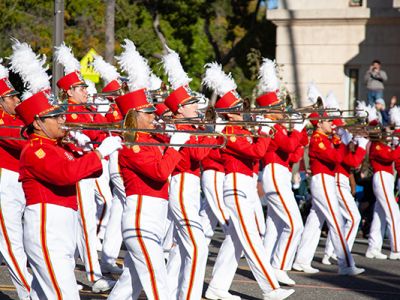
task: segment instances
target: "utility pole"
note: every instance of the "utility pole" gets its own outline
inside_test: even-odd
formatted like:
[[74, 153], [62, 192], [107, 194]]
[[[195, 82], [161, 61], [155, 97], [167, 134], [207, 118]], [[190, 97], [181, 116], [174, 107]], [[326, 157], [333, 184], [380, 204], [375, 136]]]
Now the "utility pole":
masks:
[[[54, 15], [53, 38], [53, 53], [56, 46], [60, 46], [64, 39], [64, 0], [54, 0]], [[59, 78], [63, 77], [63, 67], [55, 61], [55, 57], [53, 54], [52, 82], [52, 85], [54, 94], [58, 96], [58, 88], [56, 84]]]

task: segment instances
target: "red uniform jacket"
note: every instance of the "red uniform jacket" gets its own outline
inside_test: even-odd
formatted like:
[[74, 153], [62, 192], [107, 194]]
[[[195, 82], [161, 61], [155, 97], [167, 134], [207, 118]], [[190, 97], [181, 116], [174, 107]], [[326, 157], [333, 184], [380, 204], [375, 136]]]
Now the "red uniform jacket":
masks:
[[344, 153], [343, 161], [342, 162], [337, 164], [335, 172], [340, 173], [349, 178], [351, 169], [358, 168], [362, 162], [366, 154], [366, 150], [362, 148], [357, 146], [356, 150], [354, 152], [350, 151], [349, 147], [346, 147]]
[[[267, 137], [262, 137], [258, 138], [238, 136], [233, 136], [229, 137], [226, 146], [226, 148], [221, 150], [222, 158], [224, 162], [225, 170], [225, 174], [236, 172], [252, 177], [254, 173], [256, 163], [265, 155], [271, 139]], [[251, 134], [250, 131], [240, 126], [226, 126], [223, 133], [232, 134], [230, 133], [243, 134]]]
[[102, 164], [96, 153], [92, 152], [79, 158], [74, 158], [73, 154], [57, 144], [57, 140], [50, 139], [36, 135], [32, 135], [27, 144], [21, 153], [20, 164], [20, 175], [19, 180], [22, 184], [26, 199], [26, 205], [32, 205], [38, 203], [48, 203], [68, 207], [77, 211], [77, 196], [76, 183], [82, 179], [97, 177], [101, 175], [102, 171]]
[[221, 172], [224, 172], [224, 169], [223, 162], [221, 154], [220, 149], [212, 149], [207, 157], [204, 158], [201, 163], [202, 167], [204, 171], [209, 170], [213, 170]]
[[110, 108], [108, 112], [106, 113], [105, 117], [109, 123], [114, 123], [122, 121], [124, 119], [118, 107], [115, 103], [110, 103]]
[[275, 134], [268, 147], [266, 154], [263, 159], [263, 162], [265, 166], [271, 163], [277, 163], [288, 168], [289, 166], [289, 162], [290, 154], [294, 152], [300, 145], [300, 140], [303, 134], [295, 130], [289, 135], [288, 131], [283, 126], [279, 124], [274, 124]]
[[312, 174], [316, 175], [320, 173], [326, 174], [334, 176], [335, 172], [336, 164], [342, 162], [345, 148], [343, 144], [338, 145], [338, 148], [335, 148], [332, 142], [327, 135], [323, 133], [318, 131], [314, 131], [311, 137], [309, 149], [310, 167]]
[[[204, 159], [210, 152], [211, 148], [182, 147], [179, 152], [182, 154], [182, 158], [174, 170], [172, 174], [173, 176], [184, 172], [190, 173], [200, 177], [200, 161]], [[187, 143], [188, 144], [217, 144], [217, 140], [214, 138], [203, 136], [200, 137], [192, 135]], [[189, 130], [193, 131], [197, 130], [194, 126], [186, 125], [176, 125], [177, 130]]]
[[[8, 137], [15, 138], [21, 138], [20, 133], [20, 128], [5, 128], [2, 126], [23, 126], [24, 124], [18, 117], [11, 115], [0, 109], [0, 168], [4, 168], [18, 173], [19, 167], [19, 160], [22, 149], [27, 143], [25, 140], [17, 140], [7, 139]], [[6, 137], [3, 140], [2, 137]]]
[[303, 146], [299, 146], [295, 151], [290, 154], [289, 159], [289, 170], [291, 171], [294, 164], [299, 162], [299, 161], [303, 159], [304, 153], [304, 148]]
[[374, 173], [381, 171], [385, 171], [389, 173], [393, 174], [393, 162], [400, 158], [400, 147], [398, 147], [393, 151], [390, 146], [381, 142], [372, 142], [370, 147], [370, 151], [369, 156], [372, 168]]
[[[169, 183], [168, 179], [177, 164], [181, 160], [182, 155], [172, 148], [165, 148], [161, 146], [141, 146], [137, 145], [130, 147], [124, 147], [119, 153], [119, 164], [127, 196], [134, 195], [142, 195], [160, 198], [168, 200], [168, 189]], [[161, 142], [148, 133], [138, 132], [136, 141], [141, 142], [158, 143]]]

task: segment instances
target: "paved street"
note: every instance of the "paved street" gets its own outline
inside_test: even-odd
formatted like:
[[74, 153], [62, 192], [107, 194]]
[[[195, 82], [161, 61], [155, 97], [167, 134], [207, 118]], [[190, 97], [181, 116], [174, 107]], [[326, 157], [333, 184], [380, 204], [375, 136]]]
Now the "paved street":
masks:
[[[391, 261], [387, 260], [383, 261], [366, 259], [364, 255], [367, 245], [366, 239], [357, 239], [353, 251], [354, 256], [358, 266], [363, 267], [367, 270], [363, 275], [356, 277], [352, 277], [338, 276], [336, 273], [337, 269], [337, 265], [327, 266], [320, 264], [322, 256], [322, 246], [326, 240], [322, 239], [316, 255], [314, 266], [321, 270], [319, 274], [308, 275], [297, 272], [290, 272], [290, 276], [298, 283], [295, 288], [296, 292], [290, 299], [393, 299], [400, 299], [400, 261]], [[250, 271], [245, 259], [242, 259], [231, 289], [232, 293], [249, 300], [262, 299], [262, 294]], [[0, 275], [0, 299], [17, 299], [17, 295], [7, 272], [6, 267], [2, 264]], [[81, 299], [107, 299], [107, 294], [98, 295], [92, 293], [82, 272], [82, 265], [78, 263], [77, 270], [77, 280], [83, 283], [84, 289], [81, 293]], [[207, 268], [205, 289], [210, 279], [212, 268], [223, 237], [219, 231], [210, 248], [210, 254]], [[386, 241], [384, 252], [389, 254], [388, 241]], [[140, 299], [147, 299], [144, 295]]]

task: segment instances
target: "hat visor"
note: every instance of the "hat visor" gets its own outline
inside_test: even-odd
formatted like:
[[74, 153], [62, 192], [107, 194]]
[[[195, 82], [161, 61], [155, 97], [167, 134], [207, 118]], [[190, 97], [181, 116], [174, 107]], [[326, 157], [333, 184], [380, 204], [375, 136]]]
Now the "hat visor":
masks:
[[61, 106], [55, 106], [54, 105], [55, 109], [48, 112], [42, 115], [39, 116], [41, 117], [52, 117], [60, 115], [65, 113], [66, 111], [65, 107]]
[[84, 87], [88, 87], [88, 85], [83, 81], [76, 83], [72, 85], [72, 87], [76, 87], [80, 86]]
[[201, 100], [200, 99], [192, 96], [192, 97], [187, 100], [183, 103], [181, 104], [183, 105], [187, 105], [197, 103]]
[[232, 106], [234, 107], [224, 108], [215, 108], [215, 111], [218, 112], [235, 113], [236, 111], [243, 110], [243, 101], [238, 102], [236, 105]]
[[9, 97], [14, 96], [19, 94], [19, 92], [15, 90], [13, 90], [9, 92], [2, 96], [3, 97]]
[[138, 110], [138, 111], [147, 113], [151, 113], [156, 111], [156, 109], [152, 104], [151, 106], [145, 107]]

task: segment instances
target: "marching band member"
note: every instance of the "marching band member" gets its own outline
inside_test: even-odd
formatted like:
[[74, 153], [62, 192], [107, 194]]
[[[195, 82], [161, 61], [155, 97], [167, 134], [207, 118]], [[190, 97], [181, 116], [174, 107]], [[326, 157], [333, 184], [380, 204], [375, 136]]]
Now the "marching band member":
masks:
[[[78, 203], [80, 215], [79, 222], [80, 229], [78, 247], [80, 255], [85, 265], [86, 273], [89, 281], [93, 283], [92, 290], [95, 292], [100, 292], [110, 290], [115, 283], [115, 281], [105, 279], [102, 274], [96, 249], [98, 242], [96, 220], [95, 188], [99, 188], [99, 184], [96, 184], [96, 179], [91, 178], [80, 181], [77, 186], [78, 192]], [[65, 70], [66, 75], [58, 80], [57, 85], [62, 91], [64, 96], [68, 98], [68, 110], [66, 114], [66, 120], [71, 123], [90, 124], [102, 118], [99, 114], [93, 114], [86, 106], [88, 98], [87, 85], [78, 71], [80, 67], [79, 63], [74, 57], [71, 49], [64, 44], [56, 48], [55, 54], [57, 61], [63, 65]], [[84, 130], [82, 134], [74, 134], [83, 139], [89, 137], [90, 141], [101, 142], [106, 137], [106, 133], [93, 130]]]
[[[351, 192], [350, 180], [349, 180], [351, 169], [355, 169], [360, 166], [366, 154], [366, 148], [369, 141], [363, 137], [357, 136], [354, 139], [354, 152], [350, 148], [350, 139], [352, 136], [346, 133], [343, 128], [339, 128], [337, 132], [345, 146], [345, 151], [343, 161], [337, 164], [335, 174], [336, 193], [339, 203], [341, 215], [343, 216], [345, 223], [345, 230], [344, 232], [349, 249], [351, 251], [357, 234], [361, 217], [358, 207]], [[330, 257], [334, 256], [334, 250], [330, 234], [329, 232], [325, 247], [325, 253], [322, 262], [324, 264], [331, 264], [329, 260]], [[340, 126], [345, 125], [341, 119], [335, 119], [332, 123], [336, 126]]]
[[79, 299], [79, 295], [74, 272], [75, 264], [74, 256], [77, 245], [78, 217], [77, 193], [76, 186], [77, 182], [84, 178], [99, 176], [102, 171], [101, 159], [105, 157], [121, 147], [120, 139], [112, 137], [107, 139], [93, 152], [76, 159], [73, 154], [62, 147], [59, 143], [66, 133], [62, 128], [65, 121], [64, 111], [58, 107], [49, 105], [47, 94], [39, 92], [24, 101], [16, 107], [16, 111], [26, 125], [26, 132], [29, 136], [28, 144], [21, 153], [20, 166], [20, 177], [27, 201], [24, 216], [24, 244], [34, 276], [32, 288], [37, 295], [37, 299]]
[[334, 176], [334, 171], [337, 163], [343, 162], [344, 145], [340, 144], [336, 150], [328, 135], [332, 134], [331, 121], [327, 120], [328, 115], [325, 111], [321, 116], [317, 111], [309, 115], [311, 122], [314, 127], [314, 131], [311, 137], [309, 149], [310, 165], [312, 176], [311, 181], [312, 207], [307, 219], [294, 264], [293, 269], [310, 273], [315, 273], [319, 271], [310, 265], [317, 247], [322, 226], [325, 220], [327, 221], [335, 252], [338, 256], [339, 272], [340, 275], [357, 275], [365, 271], [364, 269], [356, 267], [345, 238], [344, 222], [339, 210], [339, 204], [336, 195]]
[[[265, 253], [255, 217], [255, 212], [259, 199], [254, 184], [254, 166], [265, 154], [270, 141], [268, 137], [251, 138], [251, 131], [233, 123], [244, 120], [242, 114], [234, 111], [242, 107], [242, 101], [235, 91], [236, 85], [231, 77], [224, 74], [221, 66], [214, 63], [207, 65], [210, 71], [214, 72], [218, 75], [209, 76], [210, 80], [220, 81], [223, 77], [225, 85], [209, 83], [210, 88], [220, 86], [221, 90], [216, 90], [217, 94], [225, 93], [215, 104], [215, 109], [228, 109], [233, 111], [226, 113], [227, 125], [222, 133], [230, 135], [225, 149], [221, 150], [225, 168], [224, 193], [224, 201], [230, 215], [230, 220], [227, 234], [219, 252], [213, 271], [213, 275], [205, 295], [207, 299], [241, 299], [228, 292], [238, 265], [239, 260], [243, 251], [254, 276], [263, 292], [264, 299], [285, 299], [295, 291], [293, 290], [283, 290], [279, 286], [268, 258]], [[262, 126], [261, 133], [270, 134], [270, 126]], [[250, 135], [247, 137], [239, 135]]]
[[[15, 107], [20, 101], [18, 94], [8, 79], [8, 69], [0, 64], [0, 137], [10, 136], [10, 139], [0, 138], [0, 226], [0, 253], [6, 263], [12, 279], [13, 283], [16, 287], [19, 299], [29, 299], [31, 287], [32, 277], [27, 268], [26, 264], [27, 260], [23, 243], [23, 227], [22, 220], [26, 202], [21, 183], [18, 180], [18, 174], [20, 153], [27, 141], [20, 141], [20, 131], [19, 126], [23, 126], [23, 121], [15, 114]], [[17, 128], [2, 128], [2, 126], [14, 126]]]
[[[200, 215], [200, 161], [210, 153], [210, 148], [202, 148], [190, 147], [180, 151], [183, 157], [173, 172], [170, 185], [169, 208], [175, 224], [177, 245], [170, 253], [170, 258], [168, 262], [168, 270], [171, 299], [201, 299], [203, 285], [208, 252], [208, 247], [202, 226]], [[179, 55], [170, 49], [168, 54], [163, 57], [163, 62], [168, 78], [173, 90], [165, 100], [165, 105], [172, 111], [174, 120], [198, 118], [197, 98], [193, 97], [188, 84], [190, 80], [180, 64]], [[209, 137], [199, 137], [191, 136], [189, 143], [198, 144], [216, 144], [216, 139]], [[178, 124], [175, 129], [195, 131], [195, 127], [190, 125]]]
[[[302, 131], [306, 124], [307, 120], [299, 124], [297, 120], [290, 135], [285, 127], [278, 123], [274, 125], [275, 133], [271, 141], [267, 151], [263, 159], [264, 166], [263, 177], [263, 187], [267, 201], [267, 219], [273, 219], [269, 223], [277, 228], [272, 229], [271, 226], [267, 226], [264, 242], [264, 246], [271, 260], [272, 267], [274, 268], [276, 277], [279, 282], [288, 285], [294, 285], [295, 283], [287, 274], [287, 270], [291, 270], [297, 247], [300, 241], [303, 228], [303, 223], [297, 203], [292, 190], [291, 180], [292, 174], [289, 168], [289, 161], [291, 154], [295, 152], [297, 148], [301, 147], [300, 141], [302, 137]], [[275, 92], [280, 89], [277, 77], [275, 73], [275, 63], [265, 58], [263, 64], [260, 69], [260, 84], [263, 94], [256, 99], [258, 106], [267, 108], [282, 109], [283, 102], [279, 100]], [[281, 120], [285, 118], [284, 114], [275, 113], [266, 116], [270, 119]], [[276, 241], [276, 236], [270, 233], [271, 229], [277, 232], [279, 238]]]

